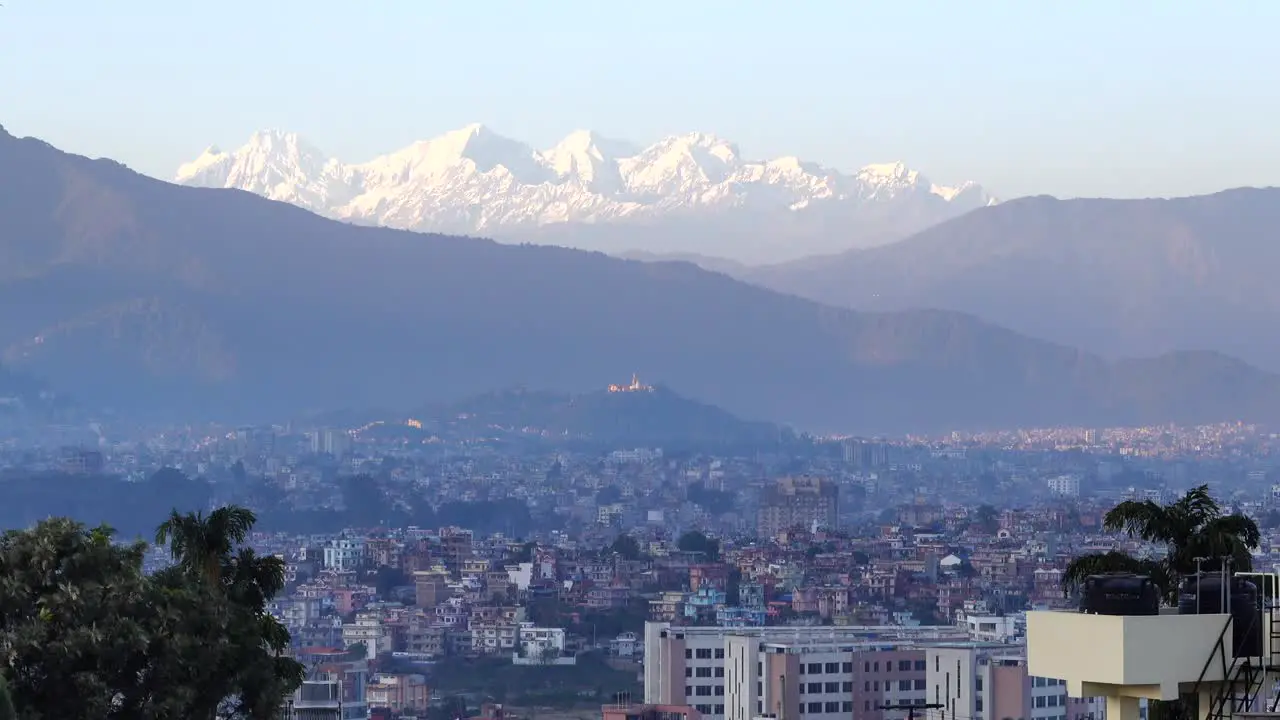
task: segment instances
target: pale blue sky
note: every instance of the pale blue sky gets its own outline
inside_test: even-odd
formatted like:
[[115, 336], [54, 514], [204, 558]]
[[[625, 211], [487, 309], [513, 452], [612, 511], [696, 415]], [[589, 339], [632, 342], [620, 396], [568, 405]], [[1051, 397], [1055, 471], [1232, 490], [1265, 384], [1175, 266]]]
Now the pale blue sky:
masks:
[[902, 159], [940, 183], [976, 179], [1003, 197], [1031, 194], [1134, 196], [1207, 192], [1232, 186], [1280, 184], [1280, 1], [1082, 0], [1052, 3], [1035, 0], [731, 1], [479, 0], [6, 0], [0, 11], [0, 122], [14, 134], [38, 136], [72, 151], [113, 157], [139, 170], [164, 177], [207, 145], [238, 146], [257, 128], [294, 129], [332, 155], [355, 162], [474, 121], [541, 147], [582, 126], [639, 143], [694, 129], [737, 141], [748, 157], [797, 155], [847, 169], [871, 162]]

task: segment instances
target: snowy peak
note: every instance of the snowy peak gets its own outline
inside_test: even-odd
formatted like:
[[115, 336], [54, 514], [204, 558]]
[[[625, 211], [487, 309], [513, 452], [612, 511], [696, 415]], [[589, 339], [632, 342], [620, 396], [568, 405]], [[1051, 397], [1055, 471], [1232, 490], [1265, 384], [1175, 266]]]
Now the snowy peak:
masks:
[[540, 153], [540, 157], [557, 178], [562, 181], [574, 183], [585, 189], [598, 193], [609, 194], [622, 192], [624, 187], [619, 170], [619, 160], [635, 154], [638, 150], [628, 143], [602, 137], [589, 130], [578, 130], [571, 133], [553, 147]]
[[744, 159], [737, 145], [713, 134], [698, 132], [668, 136], [647, 147], [602, 137], [588, 130], [576, 130], [541, 152], [477, 123], [412, 144], [364, 163], [350, 164], [327, 156], [294, 133], [271, 129], [258, 132], [241, 148], [226, 153], [213, 146], [177, 170], [177, 182], [193, 186], [237, 188], [301, 206], [331, 217], [422, 231], [476, 233], [508, 237], [548, 226], [662, 221], [703, 215], [715, 222], [742, 213], [751, 229], [763, 221], [788, 225], [844, 227], [844, 232], [855, 232], [858, 217], [891, 218], [899, 205], [910, 223], [932, 223], [996, 202], [982, 187], [970, 181], [954, 187], [935, 184], [902, 162], [874, 164], [848, 174], [792, 156], [763, 160]]

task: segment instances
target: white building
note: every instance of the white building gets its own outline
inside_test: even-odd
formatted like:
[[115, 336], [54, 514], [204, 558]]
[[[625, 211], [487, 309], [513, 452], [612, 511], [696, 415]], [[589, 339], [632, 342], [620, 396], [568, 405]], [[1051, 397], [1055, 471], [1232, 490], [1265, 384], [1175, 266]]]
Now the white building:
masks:
[[341, 572], [357, 569], [364, 559], [365, 547], [362, 540], [346, 538], [341, 538], [331, 541], [324, 549], [324, 567]]
[[958, 621], [967, 631], [970, 638], [978, 642], [995, 643], [1012, 643], [1020, 636], [1020, 629], [1017, 616], [982, 615], [962, 613]]
[[956, 627], [838, 626], [734, 628], [673, 625], [649, 621], [645, 630], [645, 703], [694, 706], [706, 720], [751, 720], [767, 713], [806, 720], [846, 720], [855, 714], [861, 720], [898, 720], [907, 714], [882, 711], [880, 704], [905, 702], [919, 705], [926, 702], [924, 656], [921, 648], [930, 643], [963, 640], [965, 632]]
[[365, 646], [367, 659], [373, 660], [382, 652], [389, 652], [393, 650], [391, 639], [378, 615], [370, 613], [360, 613], [355, 617], [355, 622], [344, 624], [342, 628], [342, 640], [346, 647], [359, 644]]
[[517, 630], [516, 651], [513, 655], [513, 663], [519, 665], [575, 665], [576, 659], [573, 655], [565, 656], [566, 634], [564, 628], [543, 628], [535, 626], [533, 622], [521, 622]]
[[635, 633], [627, 631], [620, 634], [614, 639], [610, 641], [610, 654], [617, 657], [629, 658], [642, 655], [644, 647], [643, 642], [639, 639]]
[[1063, 497], [1078, 497], [1080, 494], [1080, 476], [1067, 474], [1054, 477], [1047, 479], [1046, 484], [1048, 489], [1052, 494]]

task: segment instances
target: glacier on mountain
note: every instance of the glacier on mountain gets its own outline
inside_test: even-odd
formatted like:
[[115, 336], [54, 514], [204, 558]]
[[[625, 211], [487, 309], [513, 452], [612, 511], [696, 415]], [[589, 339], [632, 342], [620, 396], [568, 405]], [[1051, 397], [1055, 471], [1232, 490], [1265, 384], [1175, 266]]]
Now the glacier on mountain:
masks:
[[704, 253], [750, 262], [769, 262], [885, 241], [997, 201], [972, 181], [955, 187], [937, 185], [901, 163], [870, 165], [848, 175], [792, 156], [765, 161], [743, 160], [735, 144], [705, 132], [673, 136], [643, 148], [584, 130], [575, 131], [551, 148], [539, 151], [475, 123], [360, 164], [349, 164], [329, 157], [293, 133], [272, 130], [255, 133], [246, 145], [229, 153], [212, 148], [177, 170], [176, 182], [191, 186], [241, 189], [341, 220], [431, 232], [493, 236], [501, 240], [545, 241], [593, 250]]

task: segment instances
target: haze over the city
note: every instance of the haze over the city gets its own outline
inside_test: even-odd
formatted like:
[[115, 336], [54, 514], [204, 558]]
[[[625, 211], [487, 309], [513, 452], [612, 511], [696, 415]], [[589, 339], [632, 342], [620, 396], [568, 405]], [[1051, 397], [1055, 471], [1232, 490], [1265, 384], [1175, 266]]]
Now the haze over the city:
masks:
[[330, 1], [253, 3], [238, 0], [212, 4], [12, 0], [0, 15], [0, 122], [15, 135], [35, 135], [70, 151], [115, 159], [164, 180], [211, 143], [234, 149], [259, 128], [294, 130], [335, 157], [357, 163], [476, 121], [537, 147], [549, 147], [578, 127], [644, 145], [669, 135], [699, 131], [736, 141], [746, 158], [798, 157], [849, 172], [869, 163], [903, 161], [942, 184], [973, 180], [1003, 199], [1032, 194], [1127, 197], [1199, 194], [1236, 186], [1280, 184], [1280, 144], [1274, 135], [1280, 100], [1258, 83], [1258, 70], [1280, 63], [1280, 49], [1270, 38], [1280, 7], [1260, 3], [1086, 2], [1072, 4], [811, 2], [798, 5], [652, 2], [633, 6], [570, 1], [543, 4], [386, 2], [366, 7]]

